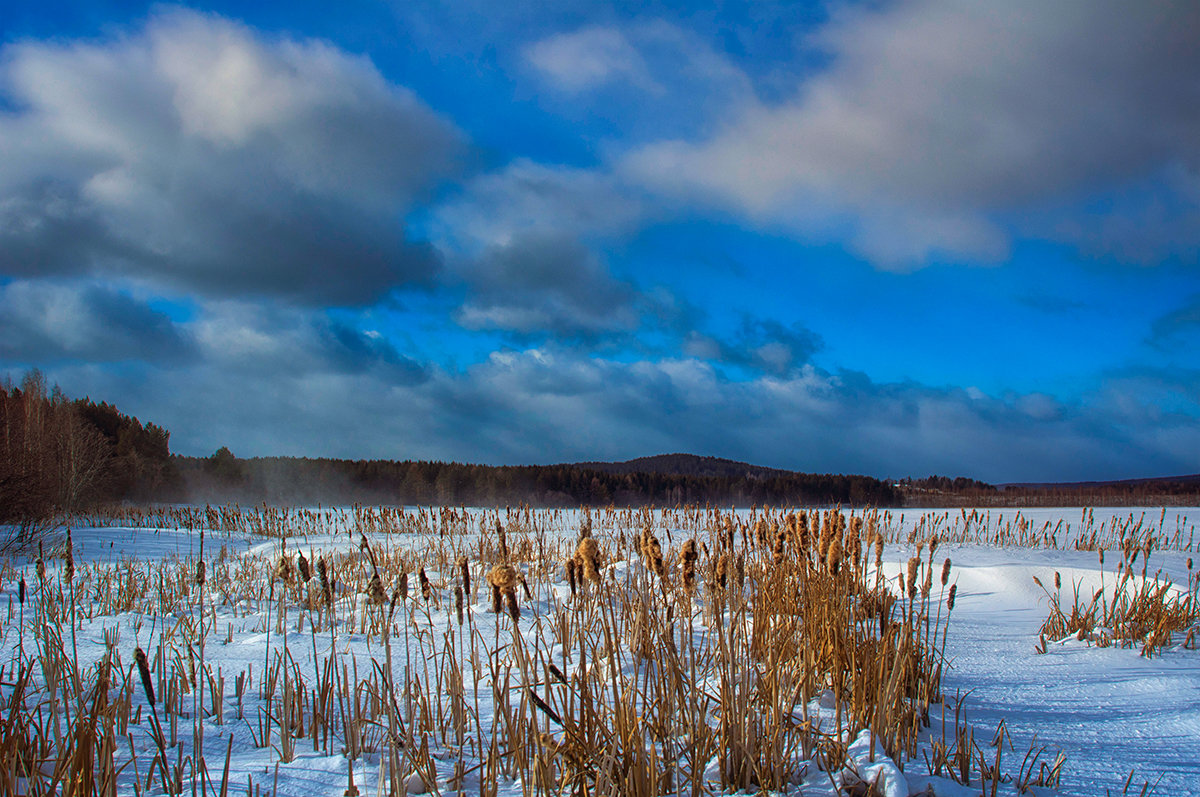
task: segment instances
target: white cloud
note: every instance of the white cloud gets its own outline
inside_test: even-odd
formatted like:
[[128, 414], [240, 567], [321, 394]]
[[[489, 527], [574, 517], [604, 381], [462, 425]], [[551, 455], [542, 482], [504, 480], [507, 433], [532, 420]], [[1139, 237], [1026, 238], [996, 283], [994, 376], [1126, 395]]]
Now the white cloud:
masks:
[[644, 89], [657, 93], [663, 90], [652, 78], [639, 52], [620, 30], [612, 27], [591, 27], [568, 33], [557, 34], [530, 45], [525, 52], [526, 59], [554, 85], [563, 91], [576, 92], [591, 89], [618, 79], [626, 80]]
[[846, 234], [863, 254], [884, 265], [917, 264], [938, 253], [991, 261], [1006, 255], [1007, 232], [997, 220], [1006, 214], [1139, 179], [1173, 162], [1200, 163], [1200, 49], [1193, 46], [1200, 13], [1193, 3], [962, 3], [949, 0], [914, 0], [840, 11], [806, 43], [828, 56], [829, 66], [799, 85], [793, 98], [775, 106], [752, 101], [713, 136], [657, 142], [630, 153], [623, 163], [624, 174], [658, 191], [737, 210], [758, 222], [822, 235]]
[[476, 176], [465, 184], [462, 194], [438, 207], [436, 211], [436, 231], [440, 241], [469, 251], [483, 246], [508, 245], [521, 236], [570, 235], [585, 237], [626, 232], [643, 222], [649, 211], [642, 196], [602, 171], [536, 163], [527, 159], [517, 159], [500, 170]]
[[0, 113], [0, 274], [87, 273], [150, 277], [172, 286], [217, 295], [283, 295], [311, 303], [354, 304], [373, 300], [393, 286], [430, 280], [438, 262], [429, 247], [406, 240], [400, 216], [455, 169], [463, 136], [405, 89], [388, 83], [370, 62], [316, 41], [266, 38], [235, 22], [189, 11], [170, 9], [153, 14], [143, 30], [98, 42], [30, 42], [6, 46], [0, 71], [12, 108]]

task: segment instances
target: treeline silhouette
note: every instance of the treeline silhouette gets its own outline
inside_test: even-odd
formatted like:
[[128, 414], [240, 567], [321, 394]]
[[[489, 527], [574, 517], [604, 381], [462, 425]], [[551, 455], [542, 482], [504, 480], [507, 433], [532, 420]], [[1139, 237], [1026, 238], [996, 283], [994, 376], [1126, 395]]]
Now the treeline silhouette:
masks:
[[163, 428], [120, 413], [115, 407], [88, 399], [70, 400], [56, 387], [48, 392], [44, 376], [37, 369], [25, 375], [20, 387], [0, 383], [0, 524], [11, 524], [24, 531], [52, 522], [55, 517], [116, 500], [158, 500], [180, 496], [182, 483], [169, 451], [169, 433]]
[[710, 504], [724, 506], [837, 504], [891, 506], [899, 503], [899, 493], [887, 482], [864, 476], [774, 471], [772, 476], [701, 476], [672, 473], [634, 472], [610, 473], [590, 467], [568, 464], [541, 466], [493, 466], [427, 461], [363, 461], [275, 457], [238, 459], [224, 448], [207, 458], [175, 458], [194, 500], [229, 500], [277, 503], [364, 503], [499, 506], [526, 503], [542, 506], [573, 506]]
[[859, 475], [801, 473], [688, 454], [670, 454], [627, 461], [527, 466], [489, 466], [449, 462], [319, 459], [283, 457], [240, 459], [224, 446], [207, 458], [171, 455], [167, 429], [122, 413], [109, 403], [68, 399], [57, 386], [48, 391], [44, 376], [36, 369], [25, 376], [19, 388], [0, 382], [0, 524], [18, 528], [18, 535], [102, 503], [125, 500], [305, 504], [367, 504], [496, 506], [526, 504], [554, 507], [705, 504], [716, 505], [976, 506], [1200, 504], [1200, 475], [1110, 482], [993, 485], [963, 477], [934, 476], [890, 482]]

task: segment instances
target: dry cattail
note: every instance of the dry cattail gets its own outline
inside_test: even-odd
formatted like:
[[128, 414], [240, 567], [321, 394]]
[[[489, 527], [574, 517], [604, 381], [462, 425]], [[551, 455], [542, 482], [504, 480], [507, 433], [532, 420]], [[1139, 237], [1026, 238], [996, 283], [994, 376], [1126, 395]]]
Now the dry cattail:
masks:
[[1054, 578], [1054, 582], [1056, 590], [1061, 590], [1061, 575], [1059, 571], [1055, 571]]
[[26, 587], [26, 582], [23, 576], [22, 576], [19, 582], [19, 586], [18, 595], [20, 604], [23, 605], [25, 601]]
[[594, 584], [600, 584], [599, 565], [599, 547], [593, 538], [589, 537], [580, 541], [575, 554], [577, 564], [583, 567], [583, 574], [586, 579]]
[[285, 553], [280, 556], [273, 574], [273, 578], [290, 585], [294, 579], [294, 570], [290, 556]]
[[954, 609], [957, 588], [957, 584], [953, 584], [950, 588], [947, 600], [947, 608], [950, 612]]
[[408, 583], [409, 579], [407, 571], [403, 571], [400, 576], [398, 586], [400, 593], [401, 599], [406, 601], [408, 597]]
[[461, 585], [456, 585], [455, 590], [455, 611], [457, 623], [461, 626], [464, 620], [463, 607], [464, 599], [463, 601], [464, 592]]
[[680, 555], [682, 584], [689, 593], [694, 591], [695, 583], [695, 563], [697, 559], [695, 539], [688, 539], [682, 547]]
[[461, 574], [463, 592], [466, 594], [471, 594], [471, 581], [469, 564], [466, 556], [459, 556], [457, 564]]
[[205, 561], [202, 559], [196, 563], [195, 580], [196, 585], [201, 586], [205, 583], [206, 577], [206, 566]]
[[826, 557], [826, 564], [827, 568], [832, 575], [837, 575], [839, 571], [842, 554], [842, 543], [841, 534], [834, 532], [831, 536], [828, 546]]
[[487, 577], [488, 582], [491, 587], [493, 613], [499, 613], [502, 609], [502, 600], [505, 594], [515, 586], [516, 578], [516, 571], [508, 564], [499, 564], [492, 568]]
[[317, 570], [321, 586], [323, 600], [328, 607], [333, 605], [331, 584], [329, 579], [326, 561], [322, 557], [317, 560]]
[[421, 566], [418, 571], [418, 578], [422, 596], [422, 599], [427, 603], [431, 600], [432, 588], [423, 566]]
[[518, 621], [520, 617], [520, 610], [517, 601], [516, 593], [513, 587], [503, 591], [506, 602], [508, 612], [514, 623]]
[[368, 594], [370, 602], [376, 605], [381, 605], [384, 603], [386, 596], [378, 571], [375, 571], [370, 579], [368, 587]]
[[488, 582], [493, 586], [498, 587], [503, 590], [515, 587], [517, 580], [517, 574], [515, 569], [511, 565], [505, 564], [500, 564], [493, 567], [488, 575]]
[[565, 565], [569, 585], [572, 597], [577, 594], [577, 565], [573, 557], [566, 560]]
[[951, 560], [948, 556], [944, 561], [941, 573], [941, 584], [944, 588], [948, 582], [948, 581], [951, 570]]
[[298, 555], [297, 564], [302, 579], [306, 584], [312, 579], [312, 572], [310, 563], [308, 559], [306, 559], [301, 551]]
[[45, 566], [43, 558], [40, 556], [36, 559], [35, 568], [36, 574], [40, 582], [45, 582]]
[[919, 571], [921, 560], [917, 555], [909, 559], [907, 567], [907, 593], [910, 598], [914, 597], [915, 591], [916, 581]]
[[145, 652], [140, 647], [136, 647], [134, 656], [146, 697], [152, 707], [155, 703], [155, 695], [149, 666]]
[[499, 541], [500, 558], [506, 562], [509, 558], [509, 552], [505, 529], [497, 518], [496, 524], [496, 528]]
[[398, 585], [393, 591], [390, 599], [388, 611], [388, 620], [390, 622], [400, 601], [400, 591]]
[[65, 578], [68, 583], [72, 583], [74, 578], [75, 568], [73, 554], [73, 546], [71, 530], [68, 527], [67, 532], [66, 548], [64, 558], [65, 559], [64, 572]]

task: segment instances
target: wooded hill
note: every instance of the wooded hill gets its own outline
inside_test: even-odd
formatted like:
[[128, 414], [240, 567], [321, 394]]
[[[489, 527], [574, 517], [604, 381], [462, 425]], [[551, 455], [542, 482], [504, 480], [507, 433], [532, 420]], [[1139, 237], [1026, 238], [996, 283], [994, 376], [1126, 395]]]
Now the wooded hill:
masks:
[[[543, 466], [493, 466], [421, 461], [359, 461], [328, 459], [271, 458], [237, 459], [225, 448], [209, 458], [176, 458], [194, 500], [267, 501], [273, 503], [363, 503], [501, 506], [527, 503], [540, 506], [571, 506], [711, 504], [720, 506], [845, 504], [890, 506], [897, 504], [899, 495], [890, 484], [865, 476], [795, 473], [748, 466], [728, 470], [726, 475], [699, 475], [618, 468], [619, 463], [562, 464]], [[689, 466], [688, 460], [713, 459], [671, 454], [677, 464]], [[688, 469], [701, 473], [713, 467], [696, 464]], [[611, 473], [593, 465], [612, 465]]]

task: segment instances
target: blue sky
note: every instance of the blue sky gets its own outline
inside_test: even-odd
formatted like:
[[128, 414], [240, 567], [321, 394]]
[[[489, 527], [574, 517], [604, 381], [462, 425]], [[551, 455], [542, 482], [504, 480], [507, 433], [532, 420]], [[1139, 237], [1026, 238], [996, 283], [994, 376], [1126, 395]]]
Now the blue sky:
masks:
[[224, 444], [239, 453], [538, 464], [684, 451], [807, 471], [859, 472], [879, 476], [966, 475], [991, 481], [1102, 479], [1200, 472], [1200, 52], [1200, 13], [1192, 3], [964, 3], [947, 0], [728, 4], [401, 2], [170, 5], [62, 0], [0, 10], [0, 374], [40, 367], [70, 395], [89, 395], [171, 429], [173, 451], [204, 456]]

